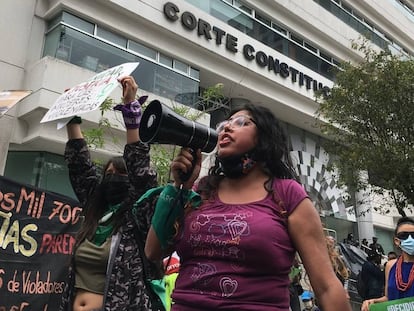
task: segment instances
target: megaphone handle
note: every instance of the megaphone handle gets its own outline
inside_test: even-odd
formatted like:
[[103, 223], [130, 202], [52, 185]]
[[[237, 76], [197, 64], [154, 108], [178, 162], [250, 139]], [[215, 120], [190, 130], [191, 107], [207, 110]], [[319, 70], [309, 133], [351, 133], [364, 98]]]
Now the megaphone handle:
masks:
[[181, 182], [183, 183], [187, 181], [191, 176], [193, 172], [194, 168], [195, 165], [197, 161], [197, 157], [196, 150], [190, 149], [190, 152], [193, 157], [192, 163], [192, 167], [191, 168], [187, 173], [182, 172], [182, 171], [179, 173]]

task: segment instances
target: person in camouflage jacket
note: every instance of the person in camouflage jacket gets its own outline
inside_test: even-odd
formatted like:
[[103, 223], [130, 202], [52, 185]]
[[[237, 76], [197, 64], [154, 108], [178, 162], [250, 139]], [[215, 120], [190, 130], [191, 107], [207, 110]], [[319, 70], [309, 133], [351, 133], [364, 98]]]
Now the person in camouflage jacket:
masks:
[[[110, 239], [110, 252], [106, 272], [105, 287], [102, 299], [103, 303], [101, 307], [96, 308], [96, 301], [92, 302], [90, 306], [94, 311], [101, 310], [109, 311], [118, 310], [153, 310], [147, 289], [144, 281], [142, 257], [138, 243], [144, 244], [153, 213], [153, 206], [150, 201], [136, 207], [133, 214], [134, 202], [147, 190], [156, 186], [156, 173], [150, 166], [149, 146], [139, 141], [139, 123], [141, 115], [141, 105], [146, 99], [146, 95], [135, 100], [137, 86], [132, 76], [122, 78], [119, 82], [123, 85], [123, 93], [124, 105], [118, 105], [114, 109], [122, 111], [127, 133], [127, 143], [124, 149], [123, 159], [111, 158], [103, 172], [104, 177], [114, 173], [127, 173], [129, 180], [129, 188], [125, 193], [126, 197], [121, 200], [113, 214], [106, 212], [110, 204], [105, 202], [105, 193], [95, 167], [92, 163], [89, 150], [80, 130], [81, 119], [76, 117], [67, 125], [68, 137], [65, 152], [65, 159], [68, 165], [70, 180], [74, 191], [77, 196], [82, 207], [85, 218], [77, 237], [74, 252], [85, 239], [91, 240], [97, 236], [96, 230], [99, 226], [98, 221], [109, 215], [109, 220], [104, 221], [111, 224], [112, 232], [104, 240]], [[71, 311], [86, 310], [84, 305], [79, 305], [75, 297], [79, 291], [75, 287], [75, 256], [73, 256], [70, 264], [68, 278], [59, 310], [64, 311]], [[162, 277], [162, 262], [158, 265], [152, 266], [150, 277], [158, 278]], [[122, 190], [118, 195], [124, 195]], [[139, 229], [141, 234], [136, 235]]]

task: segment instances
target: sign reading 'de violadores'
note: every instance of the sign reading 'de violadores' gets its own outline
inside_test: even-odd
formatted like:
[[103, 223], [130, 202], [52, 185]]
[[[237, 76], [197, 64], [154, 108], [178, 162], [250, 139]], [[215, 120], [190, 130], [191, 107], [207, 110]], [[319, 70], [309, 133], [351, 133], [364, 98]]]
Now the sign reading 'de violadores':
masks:
[[57, 310], [67, 281], [68, 269], [72, 254], [75, 241], [75, 235], [79, 227], [81, 209], [78, 202], [68, 197], [28, 185], [19, 183], [0, 175], [0, 311], [27, 311], [31, 310], [42, 311], [52, 311]]
[[[215, 43], [218, 45], [224, 44], [227, 50], [234, 53], [238, 52], [238, 38], [215, 26], [211, 26], [208, 22], [200, 18], [198, 20], [192, 12], [185, 11], [179, 15], [180, 11], [176, 4], [169, 2], [166, 2], [163, 9], [165, 17], [174, 22], [180, 19], [182, 26], [191, 31], [197, 29], [198, 36], [202, 36], [211, 41], [215, 35]], [[314, 91], [321, 90], [328, 93], [329, 87], [324, 85], [308, 75], [283, 62], [278, 59], [271, 56], [262, 51], [256, 51], [254, 47], [249, 44], [245, 44], [242, 48], [242, 52], [245, 58], [249, 61], [256, 60], [256, 62], [259, 67], [266, 68], [284, 78], [290, 77], [292, 83], [297, 83], [301, 86], [303, 86], [308, 90], [312, 90]]]

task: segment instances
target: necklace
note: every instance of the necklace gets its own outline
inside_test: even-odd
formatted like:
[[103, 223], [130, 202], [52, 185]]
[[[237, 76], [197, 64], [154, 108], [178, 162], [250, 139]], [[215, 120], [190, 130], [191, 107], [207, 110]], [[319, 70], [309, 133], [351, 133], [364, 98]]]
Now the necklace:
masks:
[[404, 292], [408, 289], [410, 288], [414, 281], [414, 263], [412, 266], [410, 270], [410, 271], [407, 283], [403, 281], [402, 272], [402, 265], [403, 261], [402, 256], [400, 256], [396, 264], [397, 264], [396, 269], [396, 286], [398, 290]]

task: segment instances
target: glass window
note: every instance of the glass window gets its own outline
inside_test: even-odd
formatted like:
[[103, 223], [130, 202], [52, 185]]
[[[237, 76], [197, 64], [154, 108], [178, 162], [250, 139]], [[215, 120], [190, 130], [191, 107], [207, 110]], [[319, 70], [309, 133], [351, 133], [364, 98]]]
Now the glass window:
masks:
[[[100, 28], [100, 36], [110, 40], [108, 43], [96, 38], [92, 35], [86, 34], [68, 26], [61, 25], [46, 34], [45, 43], [43, 54], [59, 58], [92, 71], [99, 72], [126, 62], [134, 62], [138, 61], [140, 64], [133, 74], [141, 89], [171, 98], [183, 104], [192, 106], [198, 97], [199, 83], [199, 71], [195, 68], [190, 69], [189, 65], [177, 60], [174, 61], [171, 57], [161, 54], [159, 62], [173, 69], [173, 67], [183, 73], [174, 72], [156, 63], [156, 58], [158, 52], [136, 42], [129, 41], [129, 49], [146, 56], [154, 61], [149, 60], [130, 53], [126, 49], [127, 39]], [[114, 41], [122, 43], [122, 47], [118, 47], [111, 44]], [[160, 75], [165, 75], [166, 79], [161, 78]]]
[[54, 29], [47, 34], [47, 39], [45, 40], [44, 51], [43, 50], [44, 55], [48, 55], [67, 61], [70, 59], [70, 44], [66, 45], [65, 28], [64, 26], [59, 26]]
[[353, 11], [351, 7], [343, 3], [342, 4], [342, 8], [349, 13], [353, 14], [352, 13]]
[[190, 76], [198, 80], [200, 79], [200, 77], [199, 74], [200, 76], [199, 70], [196, 69], [192, 67], [190, 67]]
[[27, 184], [47, 190], [59, 193], [76, 199], [76, 197], [72, 189], [69, 178], [67, 166], [62, 155], [58, 155], [44, 152], [31, 152], [9, 151], [7, 157], [4, 175], [5, 176], [18, 182]]
[[234, 1], [233, 5], [238, 8], [250, 15], [252, 15], [253, 10], [252, 9], [241, 2], [237, 0], [234, 0]]
[[173, 68], [173, 60], [172, 58], [165, 55], [161, 53], [159, 55], [159, 61], [160, 63], [165, 65], [171, 68]]
[[136, 52], [141, 55], [144, 56], [148, 57], [152, 59], [156, 60], [157, 54], [157, 52], [156, 51], [141, 44], [131, 40], [129, 40], [128, 44], [128, 48], [132, 51]]
[[331, 61], [331, 57], [328, 55], [322, 52], [320, 52], [320, 56], [325, 59], [329, 61]]
[[277, 31], [285, 35], [287, 35], [287, 30], [283, 28], [276, 24], [277, 23], [272, 22], [271, 27]]
[[298, 43], [298, 44], [302, 46], [303, 44], [303, 39], [302, 39], [295, 35], [291, 33], [290, 38], [294, 41]]
[[[387, 48], [388, 44], [390, 43], [387, 39], [391, 40], [392, 43], [391, 38], [387, 38], [385, 34], [374, 26], [370, 21], [362, 17], [359, 13], [354, 11], [351, 7], [339, 1], [321, 0], [313, 0], [329, 11], [334, 15], [350, 26], [358, 32], [364, 36], [383, 49]], [[333, 5], [329, 5], [333, 3], [343, 4], [341, 6]]]
[[95, 24], [91, 23], [73, 15], [66, 12], [63, 12], [62, 17], [62, 21], [67, 24], [90, 34], [94, 34], [94, 32]]
[[266, 25], [270, 27], [271, 26], [271, 22], [270, 19], [267, 18], [261, 15], [256, 12], [256, 16], [257, 20], [258, 20], [262, 22]]
[[[148, 60], [132, 54], [122, 49], [70, 28], [62, 26], [47, 34], [45, 44], [44, 55], [48, 55], [61, 58], [71, 63], [93, 71], [99, 72], [126, 62], [134, 62], [139, 60], [140, 64], [134, 72], [134, 76], [141, 89], [160, 95], [165, 95], [183, 104], [192, 104], [195, 100], [198, 94], [199, 82], [199, 71], [192, 67], [191, 74], [192, 78], [168, 69]], [[163, 54], [162, 60], [172, 68], [173, 59]], [[162, 83], [162, 78], [158, 75], [166, 75], [168, 82]], [[187, 65], [178, 61], [177, 66], [181, 68]]]
[[[223, 1], [219, 0], [210, 0], [211, 8], [208, 10], [196, 1], [186, 0], [194, 5], [242, 32], [263, 43], [301, 63], [329, 78], [332, 76], [324, 71], [320, 71], [318, 64], [321, 62], [326, 62], [326, 67], [331, 67], [332, 65], [323, 60], [318, 56], [311, 53], [302, 47], [304, 43], [302, 38], [298, 36], [294, 36], [301, 46], [293, 43], [277, 31], [287, 34], [286, 30], [282, 28], [278, 29], [276, 23], [271, 25], [276, 31], [264, 25], [253, 17], [241, 13], [239, 10]], [[235, 3], [234, 6], [238, 7]]]
[[247, 14], [242, 14], [240, 11], [221, 1], [213, 1], [211, 6], [210, 13], [217, 18], [227, 23], [233, 27], [244, 33], [250, 33], [253, 29], [253, 23], [252, 18], [245, 15]]
[[314, 47], [310, 44], [306, 42], [304, 42], [305, 47], [314, 52], [317, 53], [317, 48]]
[[37, 186], [37, 172], [38, 166], [36, 159], [39, 153], [37, 152], [23, 152], [9, 151], [7, 155], [6, 165], [5, 167], [4, 176], [8, 177], [18, 182], [25, 183], [35, 186]]
[[176, 60], [174, 60], [174, 69], [176, 69], [184, 73], [188, 74], [189, 67], [190, 66], [180, 61]]
[[127, 39], [119, 35], [100, 27], [97, 27], [97, 36], [110, 42], [122, 47], [126, 48], [127, 46]]
[[328, 10], [331, 10], [332, 5], [333, 5], [330, 0], [317, 0], [319, 1], [315, 1], [317, 2], [323, 7]]
[[332, 62], [339, 67], [341, 64], [342, 63], [338, 60], [334, 58], [333, 57]]
[[43, 160], [41, 172], [39, 174], [39, 178], [38, 187], [49, 190], [55, 192], [67, 195], [75, 198], [76, 197], [70, 184], [67, 166], [64, 160], [63, 156], [49, 153], [43, 153]]
[[52, 19], [48, 21], [47, 26], [47, 30], [50, 30], [57, 26], [61, 21], [62, 20], [62, 16], [61, 14]]

